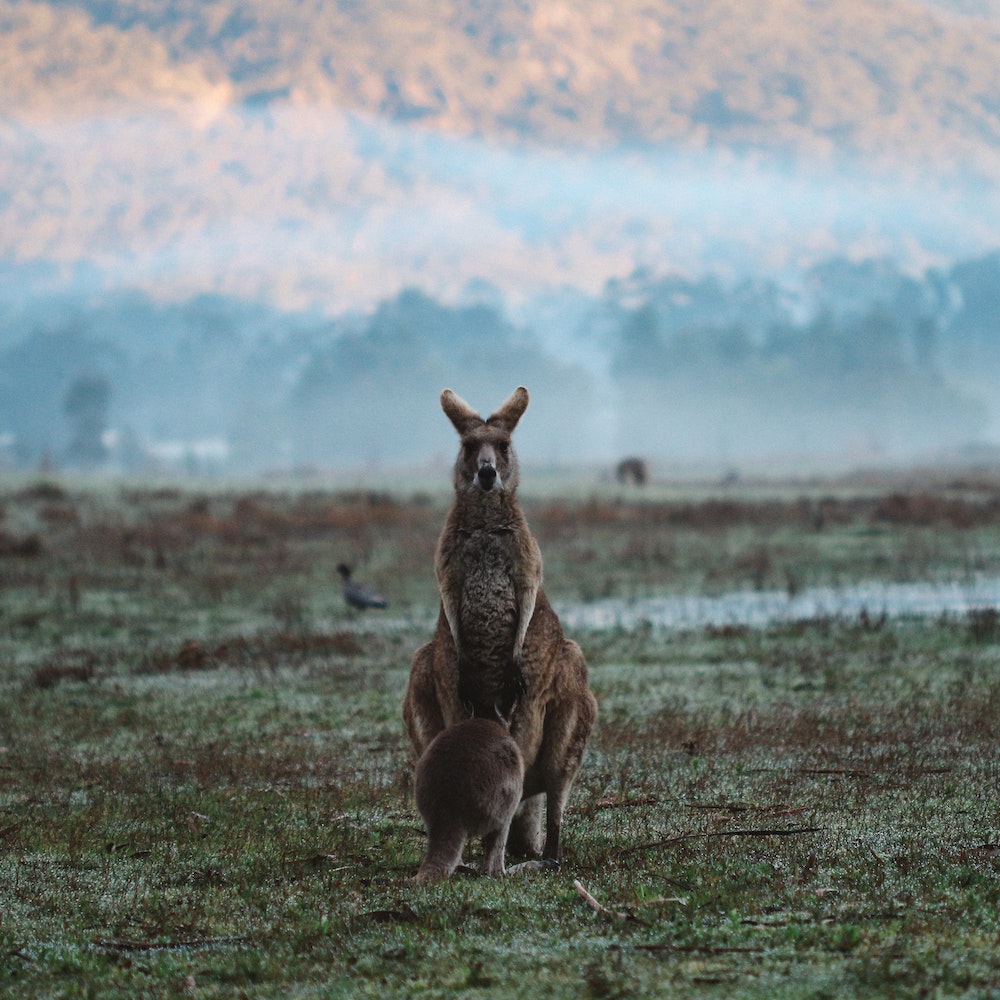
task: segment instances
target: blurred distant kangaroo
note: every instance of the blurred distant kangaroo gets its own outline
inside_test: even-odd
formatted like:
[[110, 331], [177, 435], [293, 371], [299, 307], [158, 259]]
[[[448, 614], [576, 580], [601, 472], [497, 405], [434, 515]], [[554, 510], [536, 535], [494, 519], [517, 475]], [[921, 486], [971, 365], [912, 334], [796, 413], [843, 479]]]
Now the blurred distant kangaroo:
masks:
[[[561, 625], [542, 588], [542, 558], [516, 497], [520, 474], [510, 436], [529, 403], [528, 391], [520, 386], [486, 421], [448, 388], [441, 395], [441, 406], [462, 438], [454, 469], [455, 498], [437, 545], [436, 570], [442, 603], [434, 637], [414, 653], [403, 710], [408, 735], [418, 756], [440, 731], [471, 715], [487, 718], [512, 713], [511, 734], [521, 749], [525, 764], [523, 802], [511, 826], [510, 845], [512, 853], [560, 860], [562, 814], [597, 713], [597, 702], [589, 688], [586, 663], [579, 645], [564, 637]], [[546, 820], [544, 842], [542, 836], [543, 795]]]
[[495, 719], [481, 718], [466, 719], [440, 732], [429, 744], [417, 763], [414, 782], [415, 799], [427, 831], [428, 845], [426, 856], [415, 878], [415, 882], [422, 883], [448, 878], [462, 861], [463, 849], [470, 838], [481, 837], [483, 846], [482, 874], [494, 877], [505, 875], [504, 858], [511, 821], [521, 800], [524, 763], [520, 749], [511, 737], [503, 720], [499, 716]]

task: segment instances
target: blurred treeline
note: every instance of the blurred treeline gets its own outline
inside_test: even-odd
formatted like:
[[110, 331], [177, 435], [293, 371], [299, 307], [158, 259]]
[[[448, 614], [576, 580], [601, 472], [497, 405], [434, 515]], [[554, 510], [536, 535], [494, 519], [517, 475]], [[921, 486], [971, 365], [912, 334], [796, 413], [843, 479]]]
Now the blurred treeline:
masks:
[[228, 474], [318, 467], [418, 465], [451, 453], [453, 433], [438, 411], [437, 394], [446, 384], [486, 411], [522, 382], [533, 392], [531, 416], [520, 433], [523, 455], [558, 464], [603, 461], [628, 450], [656, 458], [731, 462], [774, 455], [912, 455], [962, 447], [987, 437], [1000, 402], [996, 376], [1000, 355], [1000, 253], [918, 277], [904, 275], [886, 261], [832, 261], [787, 284], [748, 282], [730, 286], [715, 278], [692, 280], [639, 273], [609, 285], [598, 299], [572, 295], [511, 314], [497, 293], [449, 305], [411, 288], [367, 314], [331, 318], [311, 313], [288, 313], [236, 299], [205, 295], [180, 304], [158, 303], [135, 292], [110, 294], [93, 303], [66, 299], [4, 312], [0, 358], [0, 455], [7, 466], [61, 465], [143, 471], [167, 467]]

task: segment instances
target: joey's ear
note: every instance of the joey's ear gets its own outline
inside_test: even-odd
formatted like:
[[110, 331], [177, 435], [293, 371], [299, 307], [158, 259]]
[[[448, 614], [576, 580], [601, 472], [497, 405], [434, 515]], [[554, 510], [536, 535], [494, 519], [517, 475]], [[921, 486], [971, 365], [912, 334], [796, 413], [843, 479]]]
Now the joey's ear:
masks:
[[499, 408], [488, 418], [487, 423], [505, 428], [509, 434], [513, 431], [528, 405], [529, 401], [529, 395], [527, 389], [522, 386], [517, 388]]
[[469, 404], [451, 390], [446, 388], [441, 394], [440, 401], [443, 410], [459, 434], [464, 434], [484, 424], [483, 419]]

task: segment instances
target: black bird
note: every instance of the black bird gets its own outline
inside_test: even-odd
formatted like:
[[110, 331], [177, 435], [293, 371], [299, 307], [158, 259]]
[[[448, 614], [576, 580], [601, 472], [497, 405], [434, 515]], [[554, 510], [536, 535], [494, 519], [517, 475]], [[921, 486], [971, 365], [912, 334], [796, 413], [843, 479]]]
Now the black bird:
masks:
[[388, 602], [381, 594], [372, 589], [352, 581], [351, 576], [351, 568], [342, 563], [337, 566], [337, 570], [343, 578], [343, 597], [348, 606], [353, 609], [364, 610], [371, 608], [388, 608]]

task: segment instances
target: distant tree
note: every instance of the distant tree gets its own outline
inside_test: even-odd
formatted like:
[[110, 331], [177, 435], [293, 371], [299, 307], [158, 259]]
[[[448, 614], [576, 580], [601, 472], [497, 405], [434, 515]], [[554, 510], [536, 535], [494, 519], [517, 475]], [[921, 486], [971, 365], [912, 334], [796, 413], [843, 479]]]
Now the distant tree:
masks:
[[920, 373], [933, 375], [937, 371], [938, 324], [934, 318], [925, 316], [919, 319], [915, 326], [913, 337], [914, 360], [917, 369]]
[[658, 311], [652, 303], [645, 303], [630, 313], [626, 318], [621, 331], [614, 367], [618, 374], [662, 372], [666, 358], [666, 353], [660, 336]]
[[[21, 341], [0, 354], [0, 431], [12, 433], [17, 441], [16, 451], [19, 464], [26, 466], [37, 465], [46, 449], [57, 459], [68, 457], [64, 445], [68, 429], [75, 435], [78, 418], [70, 416], [65, 407], [73, 384], [85, 373], [100, 372], [106, 381], [117, 388], [129, 383], [129, 364], [123, 349], [106, 340], [95, 337], [89, 332], [88, 316], [80, 316], [63, 325], [33, 330]], [[147, 391], [146, 398], [152, 399], [153, 394]]]
[[560, 364], [544, 353], [530, 332], [513, 327], [500, 311], [488, 305], [447, 306], [420, 292], [411, 289], [380, 305], [364, 325], [310, 351], [290, 394], [290, 404], [298, 417], [294, 461], [412, 463], [452, 446], [436, 397], [448, 385], [478, 407], [496, 406], [516, 385], [526, 384], [532, 395], [531, 419], [519, 433], [524, 435], [522, 454], [544, 455], [547, 460], [580, 459], [574, 443], [580, 438], [581, 412], [591, 413], [592, 384], [581, 370]]
[[841, 316], [825, 310], [804, 326], [784, 324], [759, 343], [739, 324], [693, 325], [665, 335], [657, 332], [651, 308], [643, 306], [623, 318], [611, 374], [617, 388], [622, 447], [644, 450], [648, 455], [717, 459], [726, 456], [801, 453], [854, 447], [854, 442], [872, 440], [896, 453], [914, 452], [974, 440], [986, 421], [983, 406], [972, 396], [947, 385], [935, 364], [936, 330], [933, 322], [917, 327], [911, 353], [905, 350], [898, 318], [886, 308], [875, 304], [865, 313]]
[[84, 375], [75, 379], [68, 388], [62, 402], [62, 409], [72, 427], [72, 434], [67, 456], [70, 461], [83, 467], [95, 467], [107, 459], [108, 453], [104, 440], [111, 397], [111, 386], [107, 378], [101, 375]]

